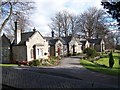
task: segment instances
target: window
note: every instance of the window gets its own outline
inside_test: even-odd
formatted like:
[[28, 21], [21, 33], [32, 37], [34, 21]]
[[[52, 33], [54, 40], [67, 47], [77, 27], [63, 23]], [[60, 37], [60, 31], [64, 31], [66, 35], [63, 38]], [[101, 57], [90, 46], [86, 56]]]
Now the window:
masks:
[[40, 54], [39, 49], [37, 49], [37, 52], [39, 56]]
[[40, 53], [42, 54], [39, 55], [43, 56], [43, 49], [40, 49]]

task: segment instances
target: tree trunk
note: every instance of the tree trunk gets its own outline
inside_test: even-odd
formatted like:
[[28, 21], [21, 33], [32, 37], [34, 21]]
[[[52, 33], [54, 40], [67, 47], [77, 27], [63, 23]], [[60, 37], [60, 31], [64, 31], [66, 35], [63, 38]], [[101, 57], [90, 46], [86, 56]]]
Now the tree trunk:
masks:
[[10, 18], [12, 14], [12, 4], [13, 3], [9, 2], [10, 8], [10, 12], [8, 16], [3, 22], [0, 28], [0, 32], [2, 32], [2, 30]]

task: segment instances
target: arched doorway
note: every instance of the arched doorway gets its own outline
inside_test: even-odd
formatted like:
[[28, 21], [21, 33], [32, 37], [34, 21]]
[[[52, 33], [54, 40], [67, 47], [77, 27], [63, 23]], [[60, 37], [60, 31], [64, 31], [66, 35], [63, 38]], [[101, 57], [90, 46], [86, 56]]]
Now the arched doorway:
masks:
[[75, 52], [75, 45], [73, 45], [73, 55]]
[[58, 43], [57, 48], [57, 52], [59, 57], [60, 56], [62, 52], [61, 51], [62, 47], [61, 43]]

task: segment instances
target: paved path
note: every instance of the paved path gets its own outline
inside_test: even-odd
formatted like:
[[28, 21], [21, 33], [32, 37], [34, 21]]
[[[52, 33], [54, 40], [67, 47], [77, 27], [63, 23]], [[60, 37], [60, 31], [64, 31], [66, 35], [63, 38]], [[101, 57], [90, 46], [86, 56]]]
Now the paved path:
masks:
[[112, 88], [110, 87], [117, 88], [118, 86], [118, 77], [110, 76], [111, 75], [106, 75], [95, 72], [90, 71], [86, 69], [82, 66], [79, 63], [79, 58], [75, 57], [70, 57], [72, 58], [64, 58], [59, 62], [61, 62], [60, 65], [56, 66], [44, 67], [16, 67], [8, 68], [10, 67], [3, 68], [3, 84], [4, 84], [19, 88], [54, 88], [87, 88], [95, 87], [104, 88]]

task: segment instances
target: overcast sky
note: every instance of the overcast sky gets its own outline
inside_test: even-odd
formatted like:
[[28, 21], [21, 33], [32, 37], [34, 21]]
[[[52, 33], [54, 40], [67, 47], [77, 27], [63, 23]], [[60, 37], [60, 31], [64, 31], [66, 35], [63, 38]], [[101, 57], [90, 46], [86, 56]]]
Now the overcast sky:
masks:
[[30, 17], [33, 23], [31, 27], [32, 28], [34, 27], [41, 32], [42, 35], [44, 36], [48, 35], [49, 32], [50, 34], [50, 29], [48, 25], [51, 21], [51, 19], [50, 18], [54, 16], [56, 12], [63, 11], [61, 10], [66, 10], [70, 12], [75, 14], [79, 14], [84, 11], [88, 9], [89, 7], [93, 7], [94, 6], [98, 8], [102, 8], [103, 7], [99, 4], [101, 4], [101, 0], [35, 0], [36, 4], [35, 7], [36, 5], [36, 10], [33, 11], [33, 15]]

